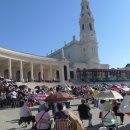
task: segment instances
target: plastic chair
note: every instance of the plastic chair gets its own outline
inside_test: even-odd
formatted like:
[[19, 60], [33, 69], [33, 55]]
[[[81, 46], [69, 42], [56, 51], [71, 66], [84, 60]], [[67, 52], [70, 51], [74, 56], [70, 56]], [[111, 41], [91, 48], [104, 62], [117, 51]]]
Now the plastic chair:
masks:
[[57, 119], [55, 122], [55, 130], [70, 130], [71, 125], [71, 121], [68, 119]]

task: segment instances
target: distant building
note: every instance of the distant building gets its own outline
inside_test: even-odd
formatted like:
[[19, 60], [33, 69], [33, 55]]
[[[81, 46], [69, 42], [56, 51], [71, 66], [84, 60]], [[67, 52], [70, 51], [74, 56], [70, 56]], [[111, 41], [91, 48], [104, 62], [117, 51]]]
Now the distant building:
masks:
[[130, 63], [128, 63], [125, 67], [126, 69], [130, 69]]
[[129, 81], [130, 79], [130, 68], [128, 69], [124, 68], [120, 69], [80, 69], [78, 68], [76, 72], [77, 74], [77, 80], [89, 82], [92, 81], [90, 82], [103, 81]]

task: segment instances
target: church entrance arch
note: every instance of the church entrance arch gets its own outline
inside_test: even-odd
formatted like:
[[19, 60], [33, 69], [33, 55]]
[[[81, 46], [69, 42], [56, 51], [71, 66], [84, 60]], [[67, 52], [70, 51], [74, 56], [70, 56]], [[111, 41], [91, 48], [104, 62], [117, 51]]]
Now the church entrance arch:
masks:
[[64, 80], [67, 80], [67, 67], [68, 66], [64, 65]]
[[56, 80], [59, 81], [60, 79], [60, 75], [58, 69], [56, 72]]
[[7, 79], [9, 78], [9, 72], [7, 68], [5, 71], [4, 69], [4, 78]]
[[19, 69], [16, 73], [16, 81], [18, 81], [19, 83], [20, 79], [20, 72]]
[[38, 82], [40, 82], [44, 80], [44, 73], [43, 75], [43, 79], [41, 79], [41, 72], [39, 72], [38, 75]]
[[29, 71], [27, 75], [28, 79], [28, 82], [31, 82], [31, 71]]
[[70, 79], [74, 79], [74, 71], [70, 71]]

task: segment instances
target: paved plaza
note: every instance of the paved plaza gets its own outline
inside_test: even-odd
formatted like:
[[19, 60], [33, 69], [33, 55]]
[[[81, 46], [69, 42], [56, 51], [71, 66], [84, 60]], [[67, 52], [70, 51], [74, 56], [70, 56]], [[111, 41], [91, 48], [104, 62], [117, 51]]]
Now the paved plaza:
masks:
[[[31, 126], [31, 125], [26, 128], [21, 128], [21, 126], [19, 126], [17, 122], [18, 122], [19, 116], [19, 112], [20, 108], [14, 108], [16, 109], [9, 108], [5, 108], [7, 109], [0, 110], [0, 130], [30, 130]], [[92, 105], [91, 107], [91, 111], [93, 115], [93, 121], [92, 119], [93, 125], [95, 127], [89, 128], [87, 128], [88, 122], [89, 121], [84, 121], [84, 124], [85, 130], [98, 130], [101, 125], [100, 122], [101, 122], [99, 118], [98, 119], [99, 113], [99, 109], [95, 108], [94, 109]], [[124, 125], [120, 126], [119, 125], [119, 130], [130, 130], [130, 117], [126, 116], [125, 117]], [[80, 103], [80, 99], [76, 99], [72, 101], [71, 102], [71, 110], [75, 111], [77, 114], [77, 108]], [[32, 111], [34, 115], [38, 112], [37, 111], [38, 106], [31, 108]], [[50, 113], [52, 116], [51, 112]], [[119, 118], [118, 120], [120, 121]]]

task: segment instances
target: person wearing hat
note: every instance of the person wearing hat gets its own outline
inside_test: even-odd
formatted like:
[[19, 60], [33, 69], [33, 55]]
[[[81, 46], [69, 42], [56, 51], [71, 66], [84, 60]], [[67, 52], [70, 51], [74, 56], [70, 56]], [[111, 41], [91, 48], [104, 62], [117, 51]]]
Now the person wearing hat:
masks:
[[43, 103], [44, 107], [42, 107], [41, 111], [36, 114], [35, 118], [37, 130], [50, 130], [51, 125], [50, 118], [50, 114], [48, 112], [49, 108], [48, 110], [49, 107], [45, 104], [44, 105]]
[[117, 122], [114, 112], [112, 110], [112, 105], [108, 102], [110, 101], [105, 101], [105, 103], [103, 103], [104, 110], [103, 113], [102, 119], [103, 125], [110, 128], [109, 130], [114, 130], [112, 128], [117, 126]]

